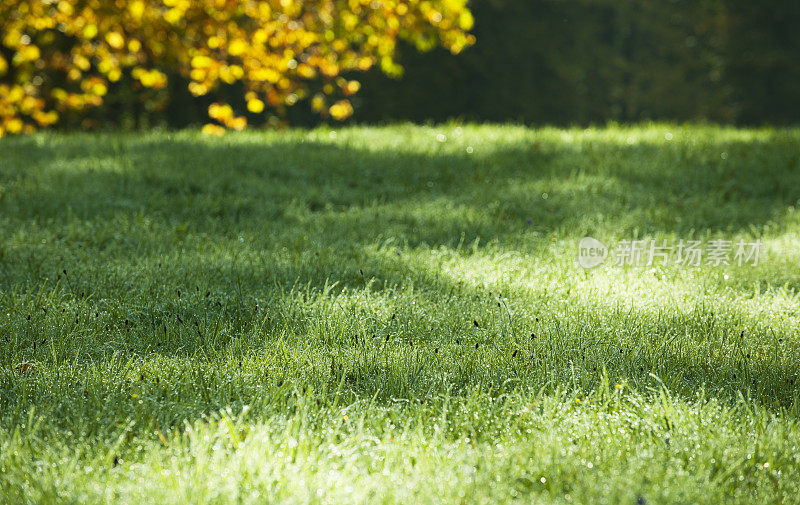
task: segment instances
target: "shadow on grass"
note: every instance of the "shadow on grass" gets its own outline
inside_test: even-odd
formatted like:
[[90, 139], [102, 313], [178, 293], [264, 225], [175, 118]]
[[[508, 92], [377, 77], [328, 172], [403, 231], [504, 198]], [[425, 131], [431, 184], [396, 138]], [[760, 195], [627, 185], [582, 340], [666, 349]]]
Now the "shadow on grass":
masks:
[[[622, 236], [779, 233], [788, 225], [786, 214], [800, 197], [799, 148], [783, 139], [714, 143], [700, 150], [686, 146], [598, 144], [582, 148], [553, 141], [498, 142], [486, 154], [448, 147], [426, 153], [401, 148], [378, 149], [314, 139], [214, 141], [186, 138], [75, 137], [68, 142], [43, 143], [41, 138], [16, 139], [3, 145], [6, 168], [0, 175], [0, 208], [7, 237], [0, 251], [3, 277], [13, 284], [36, 286], [65, 270], [70, 272], [60, 284], [72, 293], [90, 296], [90, 303], [122, 306], [114, 314], [120, 353], [196, 357], [204, 339], [186, 339], [201, 314], [205, 326], [222, 315], [230, 320], [231, 334], [215, 344], [221, 352], [247, 327], [252, 302], [299, 285], [317, 293], [335, 281], [338, 290], [361, 290], [373, 278], [372, 292], [380, 293], [412, 282], [433, 307], [443, 309], [457, 297], [467, 313], [492, 303], [485, 290], [437, 275], [422, 264], [376, 257], [375, 248], [401, 253], [443, 246], [467, 255], [490, 242], [495, 251], [535, 256], [545, 251], [551, 234], [570, 239], [588, 234]], [[419, 337], [411, 360], [398, 365], [387, 360], [412, 341], [369, 344], [374, 351], [390, 353], [373, 359], [338, 334], [325, 350], [341, 359], [325, 376], [326, 360], [313, 380], [331, 387], [338, 382], [357, 395], [408, 398], [447, 388], [464, 389], [479, 382], [499, 391], [509, 380], [531, 385], [597, 387], [604, 366], [612, 378], [654, 385], [653, 373], [677, 391], [691, 396], [702, 383], [723, 397], [745, 391], [769, 405], [786, 406], [797, 402], [797, 363], [788, 360], [726, 355], [725, 336], [718, 332], [694, 347], [708, 353], [690, 352], [669, 342], [672, 335], [640, 329], [642, 341], [622, 346], [597, 323], [610, 316], [588, 306], [573, 306], [574, 316], [564, 323], [545, 316], [536, 328], [517, 327], [503, 338], [470, 330], [470, 319], [429, 329], [448, 338], [426, 341]], [[182, 314], [182, 345], [160, 344], [159, 329]], [[696, 318], [680, 318], [663, 323], [675, 334], [698, 335], [704, 331]], [[269, 349], [281, 333], [279, 313], [260, 341], [249, 341], [254, 348]], [[121, 327], [123, 317], [140, 326], [132, 332]], [[299, 313], [291, 323], [305, 325], [310, 316]], [[490, 352], [468, 350], [475, 343], [492, 348]], [[371, 329], [390, 331], [383, 320]], [[527, 338], [531, 331], [541, 335], [534, 342]], [[172, 295], [180, 289], [185, 297], [179, 301]]]
[[[619, 234], [749, 233], [771, 224], [779, 226], [787, 208], [800, 200], [800, 149], [788, 137], [776, 135], [775, 139], [719, 142], [697, 148], [688, 143], [623, 145], [599, 141], [580, 148], [562, 141], [498, 141], [484, 154], [468, 154], [454, 147], [426, 153], [400, 148], [375, 149], [309, 138], [275, 137], [264, 143], [247, 136], [243, 142], [210, 141], [198, 138], [81, 137], [51, 144], [34, 139], [16, 139], [3, 145], [10, 148], [3, 181], [16, 187], [4, 192], [3, 207], [17, 224], [51, 218], [58, 224], [74, 219], [97, 220], [128, 213], [181, 224], [191, 230], [219, 232], [237, 224], [255, 234], [261, 226], [297, 224], [297, 220], [330, 219], [338, 226], [314, 237], [325, 244], [327, 235], [362, 233], [361, 239], [373, 239], [376, 230], [362, 223], [368, 209], [376, 226], [425, 224], [402, 237], [412, 246], [419, 243], [454, 245], [461, 237], [452, 237], [452, 228], [464, 228], [471, 238], [494, 239], [512, 237], [531, 227], [543, 233], [583, 231], [592, 227]], [[456, 223], [469, 213], [479, 216], [478, 229]], [[415, 209], [429, 213], [424, 223], [415, 223]]]

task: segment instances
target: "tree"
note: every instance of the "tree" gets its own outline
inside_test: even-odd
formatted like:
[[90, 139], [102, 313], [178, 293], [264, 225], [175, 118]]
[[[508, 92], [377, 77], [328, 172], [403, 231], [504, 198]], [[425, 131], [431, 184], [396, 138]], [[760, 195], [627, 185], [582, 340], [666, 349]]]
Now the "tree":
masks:
[[[136, 86], [140, 99], [151, 101], [156, 108], [164, 102], [158, 93], [166, 87], [169, 74], [176, 73], [188, 80], [188, 90], [195, 96], [214, 96], [222, 85], [240, 84], [248, 113], [282, 116], [287, 108], [306, 98], [318, 113], [341, 121], [353, 113], [348, 97], [359, 91], [359, 82], [342, 77], [343, 72], [365, 71], [377, 65], [390, 76], [402, 72], [395, 57], [398, 40], [407, 40], [423, 51], [441, 45], [456, 54], [475, 40], [468, 32], [474, 22], [464, 0], [51, 0], [3, 0], [0, 11], [0, 134], [28, 132], [57, 122], [63, 113], [101, 106], [110, 87], [124, 78]], [[224, 128], [241, 129], [248, 125], [243, 111], [223, 102], [213, 102], [207, 112], [214, 121], [203, 128], [208, 133], [220, 133]]]

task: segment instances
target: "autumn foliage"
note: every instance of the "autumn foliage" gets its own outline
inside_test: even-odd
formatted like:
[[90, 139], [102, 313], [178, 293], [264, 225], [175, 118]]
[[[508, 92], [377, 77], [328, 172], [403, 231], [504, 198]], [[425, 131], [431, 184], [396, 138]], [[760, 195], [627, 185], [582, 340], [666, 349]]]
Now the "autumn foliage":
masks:
[[136, 87], [142, 100], [150, 100], [167, 86], [169, 75], [180, 75], [186, 80], [191, 95], [213, 97], [222, 85], [241, 84], [243, 105], [215, 101], [207, 110], [212, 121], [203, 130], [217, 134], [225, 128], [242, 129], [248, 124], [245, 113], [281, 116], [289, 106], [306, 99], [317, 113], [342, 121], [354, 112], [348, 98], [359, 90], [359, 82], [343, 78], [343, 74], [378, 66], [391, 75], [401, 73], [395, 51], [401, 38], [424, 50], [439, 45], [457, 53], [474, 41], [468, 31], [474, 22], [464, 0], [62, 0], [3, 0], [0, 4], [0, 134], [28, 132], [57, 122], [62, 114], [102, 106], [109, 89], [127, 81]]

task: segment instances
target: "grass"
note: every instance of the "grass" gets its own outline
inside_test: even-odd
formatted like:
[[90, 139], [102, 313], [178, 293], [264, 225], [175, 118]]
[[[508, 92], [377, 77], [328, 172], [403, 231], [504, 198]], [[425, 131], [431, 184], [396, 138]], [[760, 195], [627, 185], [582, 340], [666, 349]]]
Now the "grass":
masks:
[[[799, 329], [800, 247], [800, 131], [655, 124], [587, 130], [530, 129], [508, 126], [409, 126], [231, 134], [219, 140], [188, 132], [119, 135], [41, 134], [0, 140], [0, 503], [52, 503], [793, 503], [800, 494]], [[613, 267], [585, 271], [577, 265], [577, 242], [587, 234], [609, 244], [626, 239], [762, 240], [765, 249], [759, 265]]]

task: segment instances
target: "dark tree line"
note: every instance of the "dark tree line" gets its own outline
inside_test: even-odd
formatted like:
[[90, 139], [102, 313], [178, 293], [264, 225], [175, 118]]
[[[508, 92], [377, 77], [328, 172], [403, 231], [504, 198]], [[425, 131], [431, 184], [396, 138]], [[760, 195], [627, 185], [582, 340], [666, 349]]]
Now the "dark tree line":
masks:
[[420, 54], [407, 48], [401, 59], [407, 70], [403, 79], [397, 82], [373, 72], [364, 80], [355, 119], [368, 122], [398, 120], [443, 120], [454, 117], [484, 121], [516, 121], [533, 124], [583, 124], [615, 121], [668, 120], [706, 120], [737, 124], [797, 124], [800, 120], [800, 0], [475, 0], [470, 4], [476, 19], [476, 45], [456, 57], [442, 51]]
[[[471, 0], [477, 43], [456, 56], [441, 48], [424, 54], [409, 46], [402, 47], [400, 61], [405, 67], [405, 75], [397, 81], [377, 71], [347, 76], [362, 81], [361, 91], [352, 99], [356, 113], [350, 121], [373, 123], [400, 121], [443, 121], [457, 117], [466, 121], [519, 122], [530, 124], [578, 125], [650, 120], [707, 121], [744, 125], [800, 123], [800, 0]], [[120, 123], [129, 103], [136, 107], [134, 124], [149, 125], [159, 122], [178, 127], [204, 123], [208, 102], [189, 96], [177, 76], [170, 76], [169, 100], [161, 111], [146, 110], [124, 95], [132, 91], [119, 88], [108, 100], [117, 110], [106, 110], [102, 120]], [[310, 127], [321, 120], [302, 102], [289, 110], [288, 123]], [[233, 88], [229, 91], [233, 106], [242, 90]], [[250, 123], [256, 125], [260, 119], [252, 116]]]

